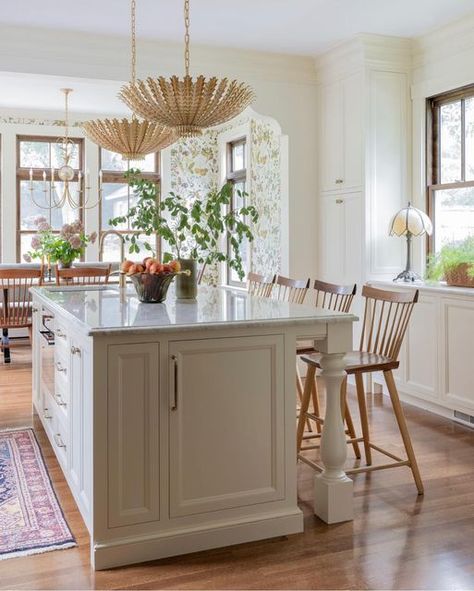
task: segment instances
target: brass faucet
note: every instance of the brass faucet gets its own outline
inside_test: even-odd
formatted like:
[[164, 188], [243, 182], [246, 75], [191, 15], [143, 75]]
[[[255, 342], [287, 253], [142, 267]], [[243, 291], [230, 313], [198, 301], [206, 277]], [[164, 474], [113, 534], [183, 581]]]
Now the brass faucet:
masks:
[[[99, 245], [99, 254], [100, 258], [102, 258], [104, 246], [105, 238], [110, 235], [116, 235], [120, 240], [120, 265], [122, 264], [125, 258], [125, 238], [121, 233], [116, 230], [109, 230], [101, 234]], [[126, 284], [126, 275], [119, 270], [119, 288], [125, 288]], [[118, 272], [114, 272], [113, 274]]]

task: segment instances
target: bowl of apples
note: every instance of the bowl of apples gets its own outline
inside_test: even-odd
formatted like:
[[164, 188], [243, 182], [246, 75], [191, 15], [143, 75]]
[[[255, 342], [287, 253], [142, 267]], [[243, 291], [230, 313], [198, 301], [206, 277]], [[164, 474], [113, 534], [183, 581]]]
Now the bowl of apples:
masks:
[[133, 262], [128, 260], [124, 261], [121, 266], [121, 272], [127, 275], [131, 280], [135, 288], [139, 301], [145, 303], [161, 303], [165, 301], [169, 287], [175, 276], [181, 272], [181, 266], [179, 261], [174, 260], [167, 264], [163, 264], [154, 258], [149, 257], [144, 259], [142, 263]]

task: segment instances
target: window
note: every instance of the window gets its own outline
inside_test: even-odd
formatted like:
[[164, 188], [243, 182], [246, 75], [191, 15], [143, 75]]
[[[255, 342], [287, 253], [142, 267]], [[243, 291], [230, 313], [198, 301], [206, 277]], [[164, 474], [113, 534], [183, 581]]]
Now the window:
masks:
[[434, 231], [429, 246], [431, 252], [438, 252], [445, 243], [459, 241], [474, 233], [474, 85], [435, 97], [429, 100], [428, 111], [428, 164], [427, 168], [428, 200], [428, 212], [433, 221]]
[[[40, 136], [17, 136], [17, 260], [21, 261], [25, 253], [31, 250], [31, 239], [36, 231], [35, 219], [39, 216], [46, 217], [52, 228], [58, 232], [63, 224], [72, 222], [79, 218], [82, 219], [82, 210], [74, 209], [65, 204], [62, 208], [44, 209], [50, 203], [59, 200], [63, 193], [63, 183], [55, 176], [53, 185], [51, 181], [51, 169], [55, 168], [55, 175], [64, 162], [61, 141], [56, 138]], [[70, 189], [74, 197], [79, 187], [77, 180], [79, 171], [83, 172], [83, 141], [79, 139], [71, 139], [72, 144], [70, 164], [74, 170], [74, 181], [70, 183]]]
[[[100, 153], [100, 166], [103, 175], [102, 182], [103, 193], [100, 214], [100, 231], [101, 235], [112, 228], [125, 235], [130, 234], [130, 228], [125, 224], [121, 226], [113, 227], [109, 224], [109, 220], [118, 216], [125, 215], [131, 207], [135, 204], [137, 199], [124, 178], [124, 173], [130, 168], [139, 168], [144, 177], [159, 183], [160, 179], [159, 170], [159, 154], [153, 154], [147, 155], [144, 161], [131, 162], [123, 161], [120, 155], [101, 148]], [[110, 262], [117, 262], [120, 257], [120, 243], [117, 236], [110, 235], [105, 238], [102, 260]], [[159, 254], [159, 238], [152, 242], [153, 237], [142, 236], [138, 241], [141, 248], [140, 254], [136, 254], [130, 257], [138, 260], [150, 254], [143, 244], [146, 240]]]
[[[231, 209], [238, 209], [246, 205], [245, 200], [246, 183], [247, 175], [246, 166], [247, 162], [246, 149], [246, 138], [227, 143], [226, 176], [226, 180], [233, 185], [232, 200], [230, 205]], [[241, 280], [235, 270], [227, 264], [226, 271], [226, 284], [231, 286], [242, 287], [245, 285], [245, 280]], [[248, 271], [249, 247], [248, 241], [244, 240], [241, 245], [241, 254], [245, 275], [246, 276]], [[231, 247], [228, 242], [227, 247], [228, 255], [232, 254]]]

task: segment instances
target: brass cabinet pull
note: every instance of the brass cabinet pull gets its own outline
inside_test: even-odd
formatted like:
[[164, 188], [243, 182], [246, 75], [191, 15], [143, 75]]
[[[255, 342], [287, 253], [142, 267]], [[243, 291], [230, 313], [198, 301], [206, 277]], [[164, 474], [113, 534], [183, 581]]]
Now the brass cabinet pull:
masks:
[[77, 347], [73, 346], [71, 346], [71, 353], [75, 355], [80, 355], [81, 353], [81, 349]]
[[67, 404], [62, 398], [60, 394], [56, 394], [54, 397], [56, 401], [59, 406], [66, 407], [67, 405]]
[[58, 433], [54, 435], [54, 439], [56, 444], [59, 448], [66, 448], [66, 444], [62, 441], [61, 435]]
[[343, 182], [343, 179], [336, 179], [335, 182], [335, 184], [343, 184], [344, 180]]
[[341, 204], [343, 203], [343, 199], [336, 199], [336, 204]]
[[173, 362], [174, 366], [174, 377], [173, 382], [174, 380], [173, 389], [173, 397], [171, 406], [171, 410], [176, 410], [178, 405], [178, 361], [176, 356], [172, 354], [171, 358]]
[[58, 372], [65, 373], [67, 373], [67, 368], [65, 367], [58, 361], [55, 365]]

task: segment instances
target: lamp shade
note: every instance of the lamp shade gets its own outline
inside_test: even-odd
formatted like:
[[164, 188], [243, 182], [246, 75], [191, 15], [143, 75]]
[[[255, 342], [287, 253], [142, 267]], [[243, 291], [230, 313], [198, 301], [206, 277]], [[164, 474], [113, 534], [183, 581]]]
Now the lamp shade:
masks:
[[395, 214], [391, 221], [389, 233], [390, 235], [403, 236], [409, 233], [414, 236], [420, 236], [426, 233], [426, 234], [431, 235], [433, 230], [432, 222], [424, 212], [416, 208], [412, 207], [409, 202], [407, 207], [402, 209]]

